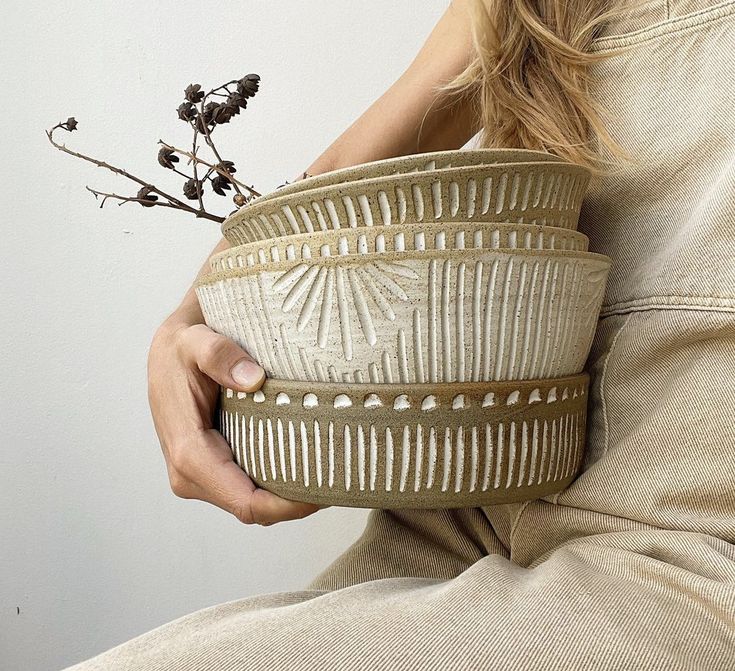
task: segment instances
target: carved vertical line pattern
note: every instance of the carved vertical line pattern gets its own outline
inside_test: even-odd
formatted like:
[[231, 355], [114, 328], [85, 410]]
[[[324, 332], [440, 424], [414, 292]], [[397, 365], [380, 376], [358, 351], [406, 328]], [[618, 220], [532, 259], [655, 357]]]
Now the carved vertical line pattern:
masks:
[[511, 421], [509, 426], [508, 449], [508, 466], [506, 488], [510, 487], [512, 480], [514, 471], [516, 450], [516, 421]]
[[427, 350], [428, 382], [438, 382], [437, 365], [437, 335], [436, 331], [437, 311], [437, 292], [438, 288], [437, 273], [437, 259], [432, 259], [429, 261], [428, 274], [428, 296], [427, 319], [427, 337], [428, 345]]
[[499, 422], [497, 429], [497, 438], [496, 443], [497, 447], [496, 454], [494, 485], [495, 490], [500, 487], [501, 470], [505, 462], [504, 445], [504, 426], [502, 422]]
[[417, 424], [416, 429], [416, 455], [415, 470], [414, 491], [418, 492], [420, 488], [423, 453], [423, 428], [421, 424]]
[[449, 208], [449, 213], [452, 218], [456, 217], [460, 206], [460, 193], [459, 184], [455, 181], [450, 181], [448, 190]]
[[392, 209], [386, 191], [380, 190], [377, 195], [380, 215], [382, 224], [386, 226], [392, 224]]
[[392, 486], [392, 482], [394, 459], [394, 451], [392, 431], [389, 427], [385, 427], [385, 475], [386, 491], [390, 491]]
[[240, 445], [241, 461], [246, 474], [251, 475], [250, 465], [248, 461], [247, 444], [247, 438], [248, 434], [247, 429], [247, 424], [245, 415], [241, 416], [240, 429]]
[[354, 305], [363, 334], [367, 342], [372, 346], [377, 345], [377, 337], [375, 329], [363, 290], [358, 281], [354, 269], [348, 268], [345, 272], [347, 273], [354, 301]]
[[402, 456], [400, 476], [399, 489], [402, 493], [405, 490], [410, 462], [411, 444], [411, 440], [410, 429], [408, 425], [404, 425], [402, 447]]
[[[441, 299], [440, 313], [441, 319], [441, 348], [442, 352], [441, 361], [441, 379], [448, 381], [456, 379], [452, 376], [451, 337], [450, 323], [451, 313], [450, 293], [451, 285], [451, 268], [452, 264], [450, 260], [446, 258], [442, 265], [442, 276]], [[436, 370], [440, 368], [437, 361]]]
[[460, 492], [463, 486], [464, 472], [464, 428], [460, 425], [457, 429], [455, 455], [455, 492]]
[[[554, 333], [552, 337], [548, 339], [548, 348], [544, 348], [546, 356], [547, 350], [550, 355], [548, 358], [545, 356], [540, 377], [549, 377], [548, 371], [550, 370], [555, 357], [561, 335], [562, 315], [556, 314], [552, 308], [549, 315], [553, 315], [554, 327], [553, 329]], [[565, 264], [563, 268], [560, 293], [559, 292], [558, 300], [567, 297], [567, 292], [569, 272], [569, 265]], [[557, 298], [555, 294], [554, 301], [556, 302]]]
[[500, 176], [496, 194], [495, 209], [495, 213], [499, 215], [505, 210], [505, 203], [508, 179], [508, 173], [504, 172]]
[[481, 196], [482, 197], [480, 213], [484, 215], [487, 213], [490, 208], [492, 202], [493, 188], [493, 181], [492, 177], [488, 177], [483, 180]]
[[470, 352], [471, 370], [471, 380], [480, 381], [480, 371], [482, 348], [481, 295], [482, 295], [482, 284], [484, 265], [482, 261], [476, 261], [474, 270], [473, 293], [472, 318], [472, 328], [473, 334], [472, 341], [473, 345]]
[[493, 380], [503, 380], [502, 373], [506, 356], [505, 347], [505, 333], [507, 326], [507, 312], [513, 268], [513, 259], [511, 256], [507, 263], [506, 270], [503, 282], [503, 291], [502, 295], [500, 316], [498, 320], [498, 329], [497, 346], [494, 375]]
[[430, 490], [434, 482], [437, 459], [437, 442], [435, 426], [432, 425], [429, 430], [428, 451], [427, 481], [426, 488]]
[[308, 435], [305, 422], [301, 419], [300, 424], [301, 450], [302, 467], [303, 471], [304, 486], [309, 487], [309, 475], [310, 471], [309, 456], [310, 452], [309, 447]]
[[466, 204], [467, 218], [470, 219], [474, 218], [477, 202], [477, 183], [475, 178], [470, 178], [466, 184]]
[[455, 336], [456, 334], [455, 353], [455, 375], [451, 379], [461, 382], [465, 382], [465, 321], [464, 314], [465, 292], [465, 273], [466, 263], [463, 261], [458, 264], [457, 270], [456, 289]]
[[285, 451], [283, 427], [281, 419], [279, 417], [276, 422], [276, 432], [278, 449], [279, 463], [281, 470], [281, 474], [283, 482], [287, 482], [287, 478], [285, 460]]
[[329, 421], [327, 425], [327, 452], [328, 456], [327, 461], [328, 486], [331, 490], [333, 486], [334, 480], [334, 471], [335, 467], [334, 452], [335, 448], [334, 441], [334, 421]]
[[483, 476], [483, 481], [481, 487], [482, 491], [486, 491], [489, 487], [490, 483], [490, 475], [493, 462], [493, 448], [492, 427], [490, 423], [486, 423], [485, 428], [485, 447], [484, 454], [485, 458]]
[[313, 420], [313, 439], [317, 485], [320, 489], [322, 486], [323, 475], [322, 470], [322, 461], [321, 438], [320, 426], [318, 420]]
[[567, 298], [567, 308], [562, 329], [563, 339], [550, 366], [550, 371], [555, 375], [579, 372], [575, 369], [556, 373], [561, 363], [569, 360], [578, 342], [578, 318], [580, 311], [580, 297], [584, 285], [582, 267], [576, 260], [573, 266], [571, 289]]
[[530, 369], [528, 372], [528, 378], [531, 379], [538, 377], [539, 358], [539, 351], [541, 347], [541, 340], [544, 334], [544, 320], [545, 306], [548, 294], [548, 284], [550, 273], [550, 260], [547, 258], [543, 263], [544, 273], [541, 289], [536, 300], [537, 301], [536, 320], [534, 332], [534, 337], [531, 350], [530, 365]]
[[423, 193], [419, 185], [412, 183], [411, 187], [413, 211], [417, 221], [423, 221], [425, 216], [425, 210]]
[[[544, 474], [544, 466], [548, 450], [548, 423], [545, 418], [543, 421], [543, 429], [541, 438], [536, 438], [540, 445], [541, 455], [538, 468], [538, 477], [535, 484], [540, 484]], [[538, 420], [535, 420], [534, 432], [538, 430]], [[531, 484], [531, 480], [529, 478], [529, 484]]]
[[[534, 318], [536, 317], [534, 308], [537, 302], [537, 296], [535, 292], [539, 269], [539, 261], [534, 261], [528, 299], [526, 302], [524, 330], [521, 359], [519, 367], [519, 379], [528, 379], [526, 371], [529, 351], [532, 346], [533, 332]], [[512, 367], [511, 375], [515, 373], [515, 367]], [[535, 323], [537, 334], [538, 332], [538, 322]]]
[[[555, 479], [555, 474], [558, 467], [558, 460], [559, 456], [557, 452], [557, 444], [558, 440], [557, 429], [557, 419], [553, 419], [551, 423], [551, 438], [550, 436], [551, 450], [549, 476], [547, 480]], [[553, 474], [551, 473], [553, 468]]]
[[431, 197], [433, 216], [435, 220], [442, 216], [443, 205], [442, 188], [442, 183], [439, 179], [431, 183]]
[[559, 271], [559, 265], [558, 260], [549, 258], [547, 262], [553, 265], [553, 270], [551, 278], [551, 287], [548, 293], [546, 307], [546, 319], [545, 326], [543, 330], [544, 339], [543, 348], [538, 375], [540, 378], [545, 369], [550, 345], [551, 337], [554, 328], [555, 316], [553, 309], [557, 299], [556, 290]]
[[399, 372], [399, 382], [406, 384], [410, 382], [408, 368], [408, 358], [406, 341], [405, 330], [403, 329], [399, 329], [397, 335], [398, 344], [397, 342], [398, 359], [397, 364]]
[[365, 478], [366, 474], [365, 469], [366, 464], [365, 453], [365, 434], [363, 424], [358, 424], [356, 429], [357, 431], [357, 458], [358, 482], [360, 491], [365, 491]]
[[[288, 362], [285, 357], [282, 347], [272, 347], [276, 340], [276, 330], [272, 318], [271, 310], [265, 309], [266, 302], [264, 296], [263, 275], [257, 274], [255, 283], [258, 293], [259, 304], [267, 332], [267, 338], [264, 342], [264, 349], [268, 350], [272, 348], [275, 357], [280, 360], [280, 366], [282, 370], [288, 371]], [[290, 377], [295, 377], [295, 371], [290, 371]]]
[[[526, 287], [527, 261], [523, 260], [520, 266], [520, 275], [518, 280], [510, 340], [510, 347], [508, 357], [508, 361], [507, 374], [503, 373], [506, 379], [515, 379], [516, 354], [518, 345], [520, 321], [524, 308], [525, 289]], [[525, 338], [521, 343], [521, 349], [525, 352], [527, 345]], [[525, 306], [526, 312], [529, 307]]]
[[396, 217], [397, 223], [403, 224], [406, 220], [407, 210], [407, 200], [404, 191], [400, 186], [395, 186], [396, 202]]
[[351, 485], [351, 471], [352, 467], [351, 450], [351, 432], [349, 424], [345, 424], [343, 430], [344, 467], [344, 480], [345, 490], [349, 492]]
[[473, 426], [471, 431], [470, 446], [470, 482], [468, 491], [471, 492], [475, 491], [477, 484], [477, 475], [479, 455], [478, 434], [478, 426]]
[[517, 481], [517, 486], [520, 487], [525, 476], [525, 471], [528, 455], [529, 444], [528, 441], [528, 423], [525, 421], [521, 421], [521, 450], [519, 474]]
[[251, 464], [251, 472], [253, 475], [257, 475], [257, 466], [255, 454], [255, 447], [256, 439], [254, 423], [254, 419], [252, 415], [251, 415], [248, 421], [248, 441], [250, 454]]
[[267, 418], [265, 424], [268, 449], [269, 464], [271, 471], [271, 479], [277, 480], [274, 447], [273, 427], [271, 418]]
[[371, 424], [369, 429], [370, 445], [370, 487], [371, 491], [375, 491], [377, 474], [377, 439], [375, 426]]
[[449, 427], [445, 427], [443, 444], [444, 448], [443, 453], [443, 466], [441, 492], [443, 492], [448, 489], [451, 464], [452, 448], [451, 431]]
[[482, 381], [490, 381], [491, 355], [491, 348], [492, 340], [490, 336], [492, 323], [493, 311], [492, 309], [495, 301], [495, 292], [499, 263], [499, 259], [495, 259], [492, 264], [489, 275], [488, 280], [485, 298], [484, 325], [482, 336], [484, 340], [482, 349], [483, 357], [483, 374]]
[[264, 454], [265, 442], [263, 420], [258, 418], [258, 431], [257, 435], [258, 451], [260, 463], [261, 476], [264, 481], [267, 481], [265, 452]]
[[297, 474], [297, 443], [294, 424], [292, 420], [288, 420], [288, 434], [291, 481], [295, 482], [297, 477], [296, 472]]

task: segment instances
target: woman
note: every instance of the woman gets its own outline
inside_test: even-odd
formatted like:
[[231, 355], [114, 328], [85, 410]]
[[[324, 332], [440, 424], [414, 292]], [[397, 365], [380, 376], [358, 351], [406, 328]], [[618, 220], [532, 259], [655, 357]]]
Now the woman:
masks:
[[[726, 669], [735, 669], [735, 182], [735, 0], [662, 0], [621, 6], [598, 0], [454, 0], [407, 71], [305, 171], [311, 174], [396, 155], [461, 147], [482, 127], [481, 145], [543, 148], [599, 170], [584, 205], [579, 228], [591, 238], [591, 249], [614, 259], [605, 301], [587, 368], [592, 374], [586, 459], [579, 477], [561, 493], [524, 503], [455, 510], [373, 510], [362, 537], [302, 591], [266, 594], [207, 608], [163, 626], [77, 666], [73, 670], [160, 669]], [[249, 392], [263, 384], [263, 370], [236, 344], [206, 328], [192, 288], [157, 332], [149, 356], [150, 403], [173, 490], [180, 497], [207, 500], [249, 523], [267, 525], [312, 514], [318, 506], [287, 501], [254, 486], [234, 462], [223, 437], [210, 427], [219, 383]]]

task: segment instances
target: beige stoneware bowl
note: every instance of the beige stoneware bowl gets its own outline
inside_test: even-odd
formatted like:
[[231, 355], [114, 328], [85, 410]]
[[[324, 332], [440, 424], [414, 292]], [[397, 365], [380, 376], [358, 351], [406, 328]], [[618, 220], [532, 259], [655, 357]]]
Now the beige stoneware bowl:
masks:
[[571, 377], [520, 382], [411, 385], [339, 384], [267, 380], [260, 391], [246, 394], [223, 388], [219, 405], [219, 429], [229, 443], [236, 461], [257, 485], [288, 499], [320, 504], [373, 508], [449, 508], [482, 506], [540, 498], [564, 489], [576, 476], [582, 461], [585, 439], [588, 374]]
[[463, 221], [529, 223], [576, 229], [583, 197], [591, 175], [586, 168], [562, 162], [525, 162], [519, 163], [457, 167], [399, 175], [390, 175], [300, 191], [265, 200], [257, 200], [244, 206], [222, 223], [222, 233], [233, 246], [291, 235], [319, 231], [403, 224]]
[[377, 383], [418, 383], [481, 382], [561, 377], [581, 372], [588, 354], [598, 318], [610, 262], [607, 256], [580, 251], [473, 248], [374, 253], [286, 260], [261, 266], [239, 267], [208, 274], [194, 285], [207, 326], [241, 344], [265, 369], [269, 377], [303, 381]]
[[318, 232], [295, 235], [236, 246], [214, 255], [210, 259], [210, 268], [214, 272], [240, 267], [262, 266], [285, 261], [302, 260], [370, 253], [403, 252], [450, 249], [454, 250], [499, 248], [548, 249], [588, 251], [588, 239], [585, 235], [568, 229], [534, 225], [475, 222], [412, 224]]
[[284, 185], [274, 191], [256, 198], [259, 202], [299, 191], [352, 181], [370, 179], [383, 176], [456, 167], [488, 164], [526, 162], [565, 162], [561, 158], [547, 152], [520, 149], [499, 148], [495, 149], [453, 150], [421, 153], [379, 160], [327, 172]]

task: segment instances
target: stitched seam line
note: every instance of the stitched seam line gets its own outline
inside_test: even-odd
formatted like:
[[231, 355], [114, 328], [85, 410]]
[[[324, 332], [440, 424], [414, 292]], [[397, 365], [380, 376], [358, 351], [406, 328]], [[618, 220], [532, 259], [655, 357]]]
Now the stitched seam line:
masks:
[[658, 37], [678, 34], [705, 24], [729, 17], [735, 10], [735, 0], [728, 0], [719, 5], [701, 10], [684, 16], [671, 19], [630, 32], [618, 35], [611, 35], [594, 40], [590, 50], [594, 52], [603, 52], [609, 50], [614, 50], [622, 46], [630, 46], [652, 40]]
[[604, 362], [600, 380], [600, 390], [601, 408], [603, 417], [604, 433], [604, 446], [603, 455], [607, 454], [609, 446], [609, 427], [607, 411], [607, 404], [605, 394], [605, 385], [610, 358], [617, 344], [618, 340], [626, 328], [632, 317], [630, 313], [626, 318], [619, 330], [615, 335], [607, 354]]
[[735, 306], [731, 307], [725, 306], [703, 306], [688, 304], [645, 304], [643, 305], [622, 307], [617, 309], [602, 311], [600, 312], [599, 319], [605, 318], [613, 316], [645, 311], [689, 311], [702, 312], [725, 313], [735, 313]]
[[533, 500], [530, 500], [523, 503], [511, 525], [509, 537], [509, 544], [512, 549], [513, 543], [513, 536], [521, 516], [526, 509], [530, 504]]

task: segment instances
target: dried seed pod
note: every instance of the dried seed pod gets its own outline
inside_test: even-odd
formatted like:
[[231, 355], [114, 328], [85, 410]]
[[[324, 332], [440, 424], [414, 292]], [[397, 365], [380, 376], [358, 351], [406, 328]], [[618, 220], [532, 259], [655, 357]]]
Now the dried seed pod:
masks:
[[145, 207], [149, 207], [153, 206], [153, 203], [158, 200], [158, 196], [153, 193], [153, 188], [150, 186], [144, 186], [137, 192], [136, 198], [140, 199], [140, 204]]
[[239, 93], [241, 93], [245, 98], [253, 97], [258, 92], [260, 77], [256, 74], [249, 74], [238, 81], [237, 88]]
[[184, 184], [183, 191], [186, 198], [190, 200], [198, 200], [200, 194], [202, 189], [201, 183], [193, 178], [191, 178]]
[[212, 121], [217, 124], [221, 124], [228, 123], [234, 114], [233, 108], [226, 104], [219, 104], [213, 109], [212, 114]]
[[235, 91], [230, 93], [227, 99], [227, 104], [238, 107], [238, 114], [239, 112], [239, 108], [245, 109], [247, 106], [247, 97], [239, 91]]
[[189, 121], [195, 117], [196, 117], [196, 109], [193, 103], [185, 101], [177, 108], [178, 118], [185, 121]]
[[175, 168], [173, 164], [179, 162], [179, 157], [175, 154], [173, 150], [168, 148], [164, 146], [159, 149], [158, 155], [157, 159], [159, 164], [163, 167], [171, 169]]
[[73, 117], [69, 117], [65, 123], [64, 125], [66, 129], [67, 130], [71, 132], [72, 131], [76, 129], [77, 129], [77, 124], [78, 126], [76, 119]]
[[248, 198], [242, 194], [238, 193], [233, 196], [233, 200], [234, 204], [240, 207], [244, 205], [248, 202]]
[[230, 174], [233, 174], [237, 171], [233, 162], [229, 160], [224, 160], [215, 166], [215, 167], [226, 172]]
[[185, 97], [189, 102], [193, 103], [197, 103], [201, 101], [204, 97], [204, 93], [201, 89], [201, 85], [197, 84], [191, 84], [187, 86], [184, 92]]
[[212, 178], [211, 182], [213, 191], [218, 194], [222, 196], [226, 195], [225, 191], [231, 190], [231, 184], [229, 180], [225, 177], [221, 175], [217, 175], [216, 177]]

